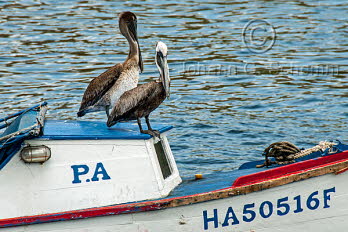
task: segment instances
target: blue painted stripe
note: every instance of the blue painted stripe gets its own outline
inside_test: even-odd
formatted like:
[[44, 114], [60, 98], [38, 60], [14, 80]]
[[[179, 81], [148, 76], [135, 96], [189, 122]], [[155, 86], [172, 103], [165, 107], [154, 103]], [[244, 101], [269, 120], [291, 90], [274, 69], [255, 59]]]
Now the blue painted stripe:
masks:
[[[46, 120], [42, 136], [37, 139], [52, 140], [91, 140], [114, 139], [128, 139], [126, 140], [142, 139], [146, 140], [152, 138], [152, 136], [145, 134], [140, 133], [139, 129], [137, 124], [129, 122], [116, 124], [114, 127], [108, 128], [105, 122], [93, 121], [74, 121], [52, 120]], [[153, 124], [152, 128], [158, 130], [162, 133], [168, 131], [174, 127], [172, 126], [165, 126], [157, 124]]]

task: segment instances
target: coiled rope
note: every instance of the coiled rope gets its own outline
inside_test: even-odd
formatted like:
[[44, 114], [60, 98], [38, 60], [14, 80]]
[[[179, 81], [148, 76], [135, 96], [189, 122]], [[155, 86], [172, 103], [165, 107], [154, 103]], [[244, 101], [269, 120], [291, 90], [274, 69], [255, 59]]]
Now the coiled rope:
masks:
[[[282, 141], [284, 142], [279, 142], [273, 143], [266, 148], [263, 153], [265, 157], [265, 161], [264, 163], [260, 165], [256, 165], [256, 167], [260, 168], [265, 166], [267, 167], [273, 164], [279, 164], [277, 165], [287, 164], [295, 162], [296, 159], [306, 156], [318, 151], [324, 151], [328, 148], [333, 148], [331, 147], [337, 144], [335, 143], [326, 141], [322, 141], [317, 145], [311, 148], [303, 150], [300, 150], [298, 147], [291, 143], [286, 141]], [[268, 157], [274, 157], [276, 161], [271, 161]]]

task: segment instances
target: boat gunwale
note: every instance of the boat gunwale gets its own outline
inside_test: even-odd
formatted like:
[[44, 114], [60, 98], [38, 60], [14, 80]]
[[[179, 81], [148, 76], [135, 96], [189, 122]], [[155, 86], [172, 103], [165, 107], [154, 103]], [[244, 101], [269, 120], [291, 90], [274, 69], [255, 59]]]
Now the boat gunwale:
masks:
[[286, 166], [279, 167], [272, 169], [239, 177], [242, 179], [247, 177], [251, 177], [256, 174], [261, 173], [265, 174], [279, 170], [284, 174], [280, 176], [270, 176], [270, 178], [263, 178], [248, 184], [243, 185], [244, 182], [239, 182], [238, 178], [235, 182], [238, 186], [235, 184], [229, 187], [208, 192], [184, 196], [155, 200], [121, 204], [115, 205], [91, 208], [85, 209], [29, 216], [18, 217], [14, 218], [0, 219], [0, 228], [51, 222], [72, 220], [90, 218], [102, 216], [125, 214], [158, 210], [188, 205], [232, 197], [259, 191], [303, 180], [328, 174], [339, 174], [348, 170], [348, 151], [344, 151], [339, 153], [318, 158], [291, 164], [292, 168], [308, 163], [313, 165], [301, 171], [294, 169], [294, 172], [287, 172]]
[[[126, 125], [130, 125], [134, 124], [135, 131], [130, 131], [129, 128], [119, 128], [115, 127], [107, 128], [104, 124], [99, 121], [88, 121], [58, 120], [48, 120], [44, 123], [46, 124], [43, 130], [43, 133], [40, 137], [34, 138], [31, 140], [44, 141], [67, 140], [65, 141], [74, 140], [148, 140], [154, 137], [151, 135], [138, 132], [138, 127], [136, 124], [128, 122], [119, 124]], [[69, 123], [73, 123], [72, 125], [76, 130], [76, 126], [84, 125], [84, 130], [97, 126], [101, 128], [98, 129], [102, 129], [107, 131], [107, 133], [89, 134], [90, 133], [83, 134], [81, 130], [76, 134], [68, 133], [70, 134], [59, 134], [62, 132], [57, 132], [56, 128], [60, 128], [61, 127], [60, 123], [65, 124], [64, 126], [69, 126]], [[167, 126], [160, 124], [154, 124], [153, 127], [159, 127], [158, 130], [161, 134], [169, 131], [175, 127], [171, 126]], [[52, 127], [49, 129], [55, 131], [54, 134], [50, 134], [50, 132], [47, 132], [48, 127]], [[119, 133], [125, 129], [129, 131], [126, 133]]]

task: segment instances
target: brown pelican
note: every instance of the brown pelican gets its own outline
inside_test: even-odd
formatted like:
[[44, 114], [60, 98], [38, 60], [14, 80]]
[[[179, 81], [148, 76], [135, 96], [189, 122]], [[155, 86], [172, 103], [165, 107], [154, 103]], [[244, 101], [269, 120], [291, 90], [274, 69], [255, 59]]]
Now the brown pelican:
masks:
[[86, 90], [82, 99], [81, 105], [78, 114], [77, 112], [78, 117], [83, 117], [86, 113], [106, 110], [107, 117], [109, 114], [109, 108], [114, 105], [122, 94], [126, 91], [134, 88], [138, 85], [139, 71], [143, 72], [143, 63], [139, 44], [137, 34], [137, 19], [134, 13], [130, 12], [122, 12], [119, 17], [119, 28], [122, 34], [128, 41], [130, 50], [127, 58], [123, 64], [119, 63], [109, 69], [91, 81]]
[[[139, 128], [141, 133], [144, 133], [159, 137], [159, 132], [152, 129], [149, 120], [149, 114], [157, 108], [169, 95], [170, 82], [169, 71], [167, 61], [167, 46], [162, 42], [158, 42], [156, 48], [156, 58], [155, 58], [157, 67], [160, 73], [159, 80], [150, 82], [139, 86], [135, 88], [124, 93], [120, 98], [112, 110], [107, 122], [107, 126], [110, 127], [117, 123], [121, 121], [137, 120]], [[139, 120], [143, 117], [145, 117], [146, 123], [149, 130], [142, 130], [141, 120]]]

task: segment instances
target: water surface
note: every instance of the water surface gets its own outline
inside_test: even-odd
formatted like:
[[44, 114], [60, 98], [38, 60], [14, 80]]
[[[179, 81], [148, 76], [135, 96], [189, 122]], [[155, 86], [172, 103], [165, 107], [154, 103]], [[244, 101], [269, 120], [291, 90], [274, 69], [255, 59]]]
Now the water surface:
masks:
[[[172, 124], [175, 128], [169, 137], [181, 174], [186, 177], [198, 173], [207, 173], [234, 169], [244, 162], [259, 159], [264, 148], [273, 142], [287, 140], [301, 147], [312, 146], [322, 140], [347, 139], [348, 93], [347, 65], [348, 49], [348, 5], [346, 1], [239, 1], [234, 2], [193, 0], [180, 2], [174, 1], [143, 1], [118, 3], [114, 1], [0, 1], [0, 117], [44, 100], [49, 102], [48, 118], [59, 119], [76, 119], [76, 115], [83, 92], [92, 78], [97, 76], [110, 66], [123, 61], [128, 53], [128, 46], [118, 29], [118, 13], [127, 10], [137, 13], [139, 38], [144, 60], [144, 70], [139, 83], [145, 83], [158, 77], [158, 72], [154, 64], [155, 46], [159, 39], [168, 45], [170, 73], [172, 79], [171, 98], [151, 115], [153, 122]], [[277, 34], [274, 46], [266, 53], [254, 53], [248, 50], [242, 40], [243, 27], [252, 19], [264, 19], [273, 26]], [[86, 115], [85, 120], [106, 120], [105, 112]]]

